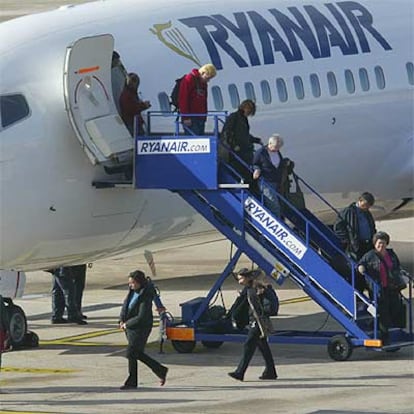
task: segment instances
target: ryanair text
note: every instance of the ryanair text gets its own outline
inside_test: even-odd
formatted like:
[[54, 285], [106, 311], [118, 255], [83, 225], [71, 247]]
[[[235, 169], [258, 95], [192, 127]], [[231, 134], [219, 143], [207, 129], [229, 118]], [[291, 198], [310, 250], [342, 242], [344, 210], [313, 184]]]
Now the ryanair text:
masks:
[[168, 154], [204, 153], [210, 153], [210, 143], [209, 139], [202, 138], [198, 139], [167, 139], [145, 140], [138, 140], [137, 144], [137, 155], [143, 155]]
[[280, 244], [296, 257], [300, 259], [303, 257], [307, 249], [305, 245], [293, 235], [287, 229], [264, 210], [262, 206], [250, 197], [245, 200], [245, 210], [248, 215], [265, 230], [268, 235], [274, 236], [269, 240], [274, 241]]

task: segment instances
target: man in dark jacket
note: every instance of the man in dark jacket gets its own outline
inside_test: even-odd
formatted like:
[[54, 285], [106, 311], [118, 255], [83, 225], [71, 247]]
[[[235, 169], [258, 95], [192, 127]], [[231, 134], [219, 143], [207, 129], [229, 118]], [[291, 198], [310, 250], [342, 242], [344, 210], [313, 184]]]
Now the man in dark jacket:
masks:
[[160, 379], [160, 386], [165, 384], [168, 368], [162, 365], [144, 352], [144, 349], [152, 329], [153, 323], [152, 302], [156, 294], [153, 284], [146, 277], [142, 271], [136, 270], [129, 275], [129, 292], [125, 300], [121, 310], [119, 325], [121, 329], [125, 331], [128, 342], [127, 353], [129, 375], [123, 386], [120, 387], [121, 390], [136, 389], [138, 384], [138, 367], [137, 360], [139, 360], [149, 367]]
[[341, 241], [343, 245], [353, 259], [358, 260], [367, 252], [373, 248], [372, 240], [373, 236], [376, 232], [375, 222], [373, 217], [369, 210], [374, 205], [375, 199], [373, 195], [368, 192], [364, 192], [359, 197], [356, 203], [350, 205], [341, 212], [334, 225], [334, 230], [336, 234]]
[[[375, 198], [370, 192], [364, 192], [359, 197], [356, 203], [352, 203], [341, 212], [334, 225], [334, 230], [341, 242], [344, 248], [348, 253], [350, 257], [356, 261], [360, 260], [362, 256], [373, 248], [372, 238], [376, 232], [375, 222], [373, 217], [369, 210], [375, 204]], [[367, 287], [364, 277], [358, 274], [355, 283], [357, 289], [362, 293]]]

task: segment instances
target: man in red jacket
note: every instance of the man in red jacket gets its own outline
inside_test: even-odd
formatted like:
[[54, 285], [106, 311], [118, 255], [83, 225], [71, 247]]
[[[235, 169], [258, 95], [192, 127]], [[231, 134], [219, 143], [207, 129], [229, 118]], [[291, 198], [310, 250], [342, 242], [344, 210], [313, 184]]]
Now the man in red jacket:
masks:
[[[207, 110], [207, 84], [209, 80], [216, 76], [216, 69], [214, 65], [209, 63], [198, 69], [194, 69], [181, 80], [178, 101], [179, 112], [185, 116], [182, 116], [182, 121], [186, 135], [204, 135]], [[188, 116], [186, 115], [200, 114], [200, 116]]]

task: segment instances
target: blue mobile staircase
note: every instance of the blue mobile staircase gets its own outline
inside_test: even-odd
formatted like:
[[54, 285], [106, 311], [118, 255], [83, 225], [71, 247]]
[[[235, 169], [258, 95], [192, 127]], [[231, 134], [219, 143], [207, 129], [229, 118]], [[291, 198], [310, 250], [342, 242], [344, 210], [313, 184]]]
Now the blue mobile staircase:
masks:
[[[214, 132], [205, 136], [179, 135], [177, 119], [174, 135], [149, 134], [136, 138], [135, 176], [134, 181], [136, 188], [163, 188], [176, 192], [238, 248], [223, 272], [205, 297], [193, 299], [181, 305], [182, 311], [181, 320], [169, 323], [167, 334], [177, 352], [191, 352], [198, 340], [208, 347], [219, 347], [224, 341], [237, 342], [245, 341], [246, 332], [233, 327], [230, 320], [222, 315], [210, 317], [211, 303], [227, 277], [231, 275], [241, 254], [245, 254], [268, 275], [272, 275], [280, 285], [287, 277], [294, 282], [338, 323], [344, 330], [311, 332], [303, 331], [276, 331], [268, 338], [271, 343], [326, 344], [330, 357], [336, 360], [345, 360], [349, 358], [354, 347], [364, 347], [387, 351], [392, 351], [414, 344], [411, 300], [413, 283], [409, 281], [408, 298], [403, 298], [408, 314], [408, 328], [404, 322], [390, 330], [391, 343], [383, 344], [379, 336], [377, 304], [380, 286], [367, 276], [372, 288], [372, 298], [366, 296], [355, 289], [356, 265], [343, 251], [334, 233], [305, 208], [299, 210], [280, 194], [275, 194], [281, 204], [283, 218], [275, 216], [266, 206], [262, 194], [254, 187], [245, 183], [232, 163], [221, 161], [218, 155], [219, 142], [218, 133], [223, 114], [215, 114], [210, 116]], [[298, 181], [323, 200], [310, 186], [296, 176]], [[232, 154], [233, 160], [243, 164], [236, 154]], [[224, 148], [229, 154], [230, 148]]]

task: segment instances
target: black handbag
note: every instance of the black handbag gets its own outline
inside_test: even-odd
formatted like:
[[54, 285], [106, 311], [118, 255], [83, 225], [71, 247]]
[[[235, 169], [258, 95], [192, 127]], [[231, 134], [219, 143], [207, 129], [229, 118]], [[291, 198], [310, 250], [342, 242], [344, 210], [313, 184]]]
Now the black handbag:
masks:
[[403, 276], [401, 269], [395, 269], [397, 270], [392, 270], [388, 272], [389, 276], [389, 280], [391, 287], [399, 291], [404, 290], [407, 286], [407, 284]]
[[298, 179], [296, 175], [294, 173], [293, 176], [296, 186], [296, 190], [295, 192], [291, 192], [289, 191], [286, 195], [286, 199], [295, 207], [299, 210], [303, 210], [306, 208], [304, 195], [299, 185]]

